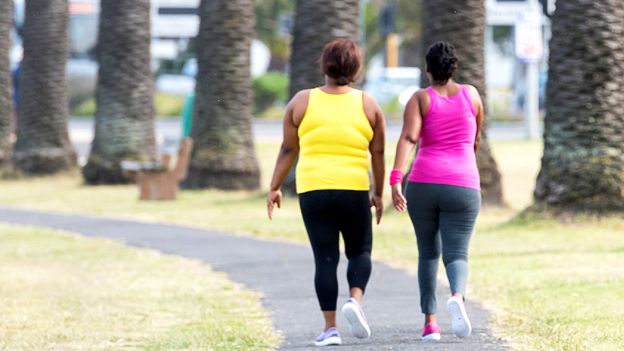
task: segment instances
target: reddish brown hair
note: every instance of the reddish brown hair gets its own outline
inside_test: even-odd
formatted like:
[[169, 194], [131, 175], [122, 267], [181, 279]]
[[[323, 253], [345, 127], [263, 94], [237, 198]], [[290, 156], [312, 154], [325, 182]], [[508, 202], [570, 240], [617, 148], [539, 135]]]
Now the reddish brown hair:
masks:
[[336, 39], [325, 45], [320, 61], [321, 71], [329, 77], [336, 80], [336, 84], [341, 85], [347, 85], [353, 82], [358, 78], [362, 65], [362, 52], [356, 43], [349, 39]]

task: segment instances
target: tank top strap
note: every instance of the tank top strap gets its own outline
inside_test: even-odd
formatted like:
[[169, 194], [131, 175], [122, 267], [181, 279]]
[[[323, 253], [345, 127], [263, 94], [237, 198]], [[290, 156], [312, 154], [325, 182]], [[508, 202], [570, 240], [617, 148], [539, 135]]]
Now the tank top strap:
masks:
[[428, 94], [429, 98], [429, 108], [424, 117], [425, 117], [433, 112], [437, 105], [437, 95], [431, 86], [429, 86], [426, 90]]
[[467, 104], [468, 104], [473, 115], [476, 117], [477, 114], [476, 113], [475, 108], [469, 93], [467, 86], [463, 84], [460, 85], [461, 92]]
[[320, 88], [317, 87], [317, 88], [310, 89], [309, 97], [308, 102], [308, 104], [309, 106], [312, 101], [312, 99], [316, 100], [318, 96], [319, 96], [321, 92]]
[[352, 88], [351, 92], [349, 93], [353, 94], [353, 95], [358, 102], [358, 106], [360, 106], [363, 112], [364, 110], [364, 94], [363, 90]]

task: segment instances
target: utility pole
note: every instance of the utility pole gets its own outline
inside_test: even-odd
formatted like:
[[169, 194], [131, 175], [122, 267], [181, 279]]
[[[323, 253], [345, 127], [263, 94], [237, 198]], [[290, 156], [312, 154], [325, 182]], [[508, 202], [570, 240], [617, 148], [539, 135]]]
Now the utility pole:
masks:
[[384, 54], [385, 67], [398, 67], [398, 58], [399, 38], [396, 32], [396, 0], [389, 0], [382, 10], [380, 21], [380, 25], [382, 32], [382, 36], [384, 39], [385, 47]]

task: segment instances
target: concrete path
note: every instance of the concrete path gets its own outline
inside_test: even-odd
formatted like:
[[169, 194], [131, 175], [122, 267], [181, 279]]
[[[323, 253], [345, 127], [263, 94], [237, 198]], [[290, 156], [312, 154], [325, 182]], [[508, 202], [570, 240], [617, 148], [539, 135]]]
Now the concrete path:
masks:
[[[263, 293], [263, 305], [272, 312], [275, 327], [283, 333], [284, 341], [279, 350], [319, 350], [311, 343], [323, 326], [313, 287], [313, 263], [311, 251], [307, 246], [261, 240], [188, 227], [83, 216], [63, 215], [5, 208], [0, 208], [0, 222], [39, 226], [70, 231], [91, 237], [103, 237], [122, 241], [131, 246], [155, 249], [164, 253], [203, 260], [216, 270], [227, 273], [231, 279]], [[442, 341], [434, 344], [422, 343], [419, 338], [422, 323], [418, 305], [419, 300], [416, 277], [377, 262], [373, 265], [373, 272], [367, 294], [365, 307], [373, 334], [370, 340], [361, 341], [350, 336], [346, 322], [341, 315], [338, 322], [344, 345], [334, 349], [347, 351], [376, 350], [506, 350], [504, 342], [493, 337], [489, 331], [487, 314], [476, 302], [468, 301], [467, 308], [474, 327], [473, 336], [463, 341], [453, 336], [444, 304], [449, 294], [443, 286], [438, 291], [439, 317], [443, 330]], [[344, 260], [343, 256], [339, 280], [341, 289], [339, 306], [347, 299]]]

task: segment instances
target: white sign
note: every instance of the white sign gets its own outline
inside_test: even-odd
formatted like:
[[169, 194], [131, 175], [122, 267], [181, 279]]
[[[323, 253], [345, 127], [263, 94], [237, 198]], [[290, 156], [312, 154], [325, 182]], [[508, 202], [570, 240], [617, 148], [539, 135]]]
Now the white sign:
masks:
[[539, 62], [542, 58], [544, 53], [542, 27], [542, 15], [538, 12], [532, 11], [521, 14], [515, 26], [515, 34], [516, 56], [518, 59], [524, 62], [529, 63]]
[[161, 38], [192, 38], [197, 35], [199, 27], [199, 17], [196, 15], [169, 15], [165, 16], [161, 15], [159, 16], [155, 16], [152, 21], [152, 37]]
[[488, 1], [486, 4], [486, 9], [487, 25], [514, 25], [519, 17], [529, 9], [529, 6], [524, 2], [517, 2], [501, 3], [494, 1]]
[[151, 0], [153, 14], [152, 15], [152, 37], [159, 38], [175, 39], [182, 38], [191, 38], [196, 36], [199, 28], [199, 22], [198, 9], [200, 2], [199, 0]]

